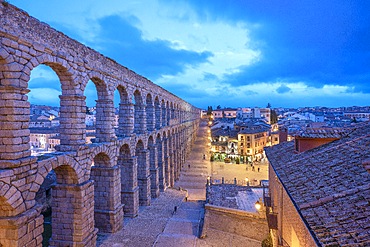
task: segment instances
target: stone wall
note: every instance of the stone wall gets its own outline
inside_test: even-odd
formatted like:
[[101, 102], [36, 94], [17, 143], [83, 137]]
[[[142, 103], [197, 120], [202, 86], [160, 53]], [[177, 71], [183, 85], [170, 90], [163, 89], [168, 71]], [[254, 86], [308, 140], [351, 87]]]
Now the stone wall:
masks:
[[[236, 237], [240, 239], [241, 243], [238, 244], [241, 246], [261, 246], [262, 241], [267, 237], [269, 232], [267, 223], [264, 215], [255, 214], [240, 210], [221, 207], [206, 204], [205, 207], [206, 212], [205, 213], [204, 225], [202, 235], [203, 239], [211, 236], [218, 239], [220, 246], [223, 244], [221, 242], [226, 240], [228, 235], [236, 239]], [[228, 242], [223, 246], [230, 246]]]
[[271, 209], [273, 213], [277, 214], [277, 229], [273, 229], [271, 230], [274, 246], [279, 246], [279, 244], [285, 243], [291, 246], [317, 246], [317, 245], [311, 234], [308, 229], [303, 222], [302, 218], [297, 211], [289, 196], [282, 185], [275, 172], [271, 165], [269, 165], [269, 191], [271, 199]]
[[[149, 205], [152, 197], [158, 196], [159, 192], [173, 185], [194, 141], [200, 118], [200, 110], [136, 73], [30, 16], [25, 12], [5, 2], [0, 1], [0, 213], [0, 246], [41, 246], [42, 221], [41, 206], [36, 203], [35, 197], [48, 174], [53, 170], [56, 175], [56, 183], [52, 192], [52, 236], [50, 242], [51, 246], [95, 246], [97, 231], [114, 232], [122, 228], [124, 215], [133, 217], [137, 215], [139, 204]], [[59, 97], [60, 105], [60, 145], [56, 147], [58, 152], [39, 158], [31, 156], [29, 123], [30, 119], [30, 105], [27, 94], [31, 71], [41, 64], [48, 66], [58, 75], [62, 91]], [[84, 92], [86, 85], [90, 80], [94, 83], [98, 94], [96, 124], [96, 138], [94, 144], [85, 144], [86, 130], [85, 120], [86, 108]], [[119, 124], [117, 135], [114, 130], [113, 98], [116, 88], [120, 93]]]

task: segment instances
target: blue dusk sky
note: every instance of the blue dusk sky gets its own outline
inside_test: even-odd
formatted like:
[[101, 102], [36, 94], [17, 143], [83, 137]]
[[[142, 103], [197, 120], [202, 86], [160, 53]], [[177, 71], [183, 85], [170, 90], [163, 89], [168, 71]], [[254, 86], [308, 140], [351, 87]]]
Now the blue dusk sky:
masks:
[[[61, 1], [39, 0], [8, 0], [13, 4], [60, 31], [124, 65], [192, 104], [203, 109], [208, 106], [237, 107], [255, 106], [264, 107], [269, 103], [274, 107], [326, 106], [331, 107], [361, 105], [370, 105], [370, 1], [364, 0], [184, 0], [112, 0], [108, 1], [94, 0], [67, 0]], [[30, 103], [52, 104], [60, 93], [60, 85], [54, 72], [40, 66], [32, 71], [30, 85]]]

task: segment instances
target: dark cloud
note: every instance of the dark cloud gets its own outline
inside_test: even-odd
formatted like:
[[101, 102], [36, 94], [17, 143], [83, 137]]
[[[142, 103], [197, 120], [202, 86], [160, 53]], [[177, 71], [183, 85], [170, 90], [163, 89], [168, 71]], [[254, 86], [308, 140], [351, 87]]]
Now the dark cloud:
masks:
[[262, 0], [247, 1], [239, 0], [234, 1], [216, 0], [211, 2], [191, 0], [192, 5], [197, 11], [200, 18], [219, 19], [233, 23], [240, 21], [247, 22], [252, 44], [246, 44], [263, 52], [260, 61], [250, 66], [240, 67], [241, 72], [230, 76], [224, 80], [235, 85], [243, 85], [261, 82], [275, 82], [281, 80], [288, 82], [302, 81], [313, 87], [320, 88], [325, 84], [338, 85], [353, 85], [355, 91], [369, 93], [370, 72], [368, 65], [370, 58], [370, 10], [370, 1], [357, 1], [337, 2], [328, 0], [318, 1], [312, 1]]
[[210, 52], [203, 52], [199, 53], [185, 50], [179, 50], [171, 48], [172, 44], [167, 41], [161, 40], [148, 41], [143, 39], [141, 31], [131, 25], [133, 18], [129, 18], [125, 19], [118, 16], [111, 16], [100, 20], [101, 30], [99, 34], [99, 42], [94, 46], [99, 47], [105, 47], [100, 51], [104, 54], [114, 59], [121, 64], [150, 79], [154, 80], [164, 74], [173, 75], [183, 72], [187, 65], [197, 66], [195, 65], [206, 62], [208, 58], [212, 55]]
[[289, 87], [285, 85], [282, 85], [276, 89], [276, 92], [280, 94], [286, 93], [291, 91], [291, 87], [290, 89]]

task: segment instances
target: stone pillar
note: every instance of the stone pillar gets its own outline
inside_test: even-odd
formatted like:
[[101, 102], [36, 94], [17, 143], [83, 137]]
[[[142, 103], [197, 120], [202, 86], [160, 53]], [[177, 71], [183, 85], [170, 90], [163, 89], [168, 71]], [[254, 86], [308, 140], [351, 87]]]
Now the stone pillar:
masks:
[[165, 186], [168, 187], [170, 186], [170, 175], [169, 158], [168, 142], [168, 138], [163, 138], [163, 152], [164, 176]]
[[30, 146], [29, 144], [30, 140], [29, 122], [30, 114], [30, 104], [27, 100], [26, 94], [30, 91], [29, 90], [10, 86], [0, 86], [0, 158], [1, 161], [8, 160], [14, 160], [27, 157], [31, 155]]
[[167, 117], [166, 115], [167, 119], [166, 120], [166, 125], [169, 126], [170, 124], [171, 114], [171, 110], [169, 105], [166, 113]]
[[44, 230], [43, 225], [43, 217], [41, 214], [41, 206], [36, 206], [31, 209], [23, 213], [16, 216], [6, 217], [0, 217], [0, 246], [13, 247], [18, 247], [29, 246], [31, 247], [42, 246], [42, 234]]
[[156, 146], [153, 143], [153, 145], [149, 147], [149, 154], [150, 152], [149, 159], [150, 174], [151, 190], [151, 197], [153, 198], [157, 198], [159, 195], [159, 174], [158, 161], [157, 154], [158, 154]]
[[91, 171], [91, 179], [94, 180], [94, 189], [95, 207], [94, 211], [95, 225], [98, 228], [100, 232], [105, 232], [112, 233], [116, 232], [122, 228], [123, 224], [123, 205], [121, 199], [121, 171], [118, 166], [110, 167], [92, 166]]
[[152, 104], [147, 104], [146, 107], [146, 122], [147, 130], [149, 131], [153, 131], [155, 128], [155, 122], [154, 109], [154, 105]]
[[142, 206], [146, 206], [150, 205], [151, 201], [151, 187], [150, 176], [150, 172], [148, 164], [149, 156], [149, 152], [146, 150], [140, 150], [140, 152], [138, 158], [138, 176], [139, 196], [139, 204]]
[[85, 120], [86, 112], [85, 101], [86, 97], [81, 95], [60, 95], [60, 146], [56, 146], [58, 151], [66, 151], [77, 150], [79, 146], [85, 144], [86, 131], [86, 127]]
[[120, 166], [121, 172], [121, 196], [122, 204], [124, 204], [124, 210], [125, 216], [130, 217], [135, 217], [138, 215], [139, 203], [139, 191], [137, 175], [137, 157], [133, 157], [131, 158], [122, 160], [122, 165]]
[[134, 133], [138, 134], [142, 134], [146, 133], [147, 130], [146, 125], [146, 116], [145, 105], [143, 104], [141, 105], [135, 105], [134, 107], [135, 111], [134, 118]]
[[122, 137], [126, 137], [131, 135], [133, 133], [134, 127], [134, 105], [131, 103], [120, 103], [119, 106], [119, 120], [118, 135]]
[[98, 99], [100, 100], [96, 100], [96, 142], [107, 142], [111, 141], [115, 139], [115, 135], [113, 126], [114, 120], [114, 105], [113, 100], [107, 99]]
[[167, 122], [167, 113], [166, 109], [165, 104], [162, 104], [162, 109], [161, 107], [162, 113], [162, 120], [161, 118], [162, 122], [160, 123], [162, 123], [162, 127], [166, 126]]
[[52, 236], [50, 240], [50, 246], [96, 246], [96, 240], [97, 230], [94, 226], [94, 185], [91, 180], [84, 183], [76, 185], [72, 184], [58, 184], [52, 188], [52, 210], [53, 208], [52, 217]]
[[161, 146], [157, 148], [158, 152], [157, 156], [158, 174], [159, 184], [159, 188], [161, 192], [165, 191], [166, 187], [165, 173], [164, 164], [163, 148], [163, 143], [161, 142], [156, 145], [160, 146], [159, 145]]
[[159, 104], [156, 104], [155, 107], [155, 127], [157, 130], [161, 128], [162, 124], [161, 125], [162, 121], [162, 118], [161, 109]]
[[169, 186], [172, 187], [174, 186], [175, 177], [174, 176], [175, 169], [174, 164], [174, 157], [173, 152], [169, 155], [168, 159], [169, 167]]

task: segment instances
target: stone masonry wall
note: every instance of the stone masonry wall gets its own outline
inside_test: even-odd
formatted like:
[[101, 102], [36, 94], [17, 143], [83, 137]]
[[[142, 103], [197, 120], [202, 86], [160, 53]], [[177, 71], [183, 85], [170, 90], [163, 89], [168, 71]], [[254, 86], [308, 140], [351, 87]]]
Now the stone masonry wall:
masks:
[[[50, 246], [95, 246], [97, 231], [114, 232], [122, 228], [124, 215], [133, 217], [138, 214], [139, 201], [146, 205], [150, 204], [151, 198], [171, 185], [179, 172], [174, 170], [182, 166], [184, 162], [183, 154], [187, 154], [194, 140], [200, 117], [200, 111], [185, 101], [125, 67], [30, 16], [25, 12], [6, 2], [0, 0], [0, 246], [41, 246], [43, 227], [43, 218], [40, 205], [36, 203], [35, 196], [50, 171], [55, 171], [56, 183], [52, 192], [52, 236], [50, 242]], [[62, 90], [59, 97], [60, 105], [60, 145], [56, 147], [58, 152], [37, 158], [31, 156], [29, 123], [30, 119], [30, 105], [27, 94], [31, 71], [41, 64], [48, 66], [58, 75]], [[85, 123], [86, 109], [84, 90], [89, 80], [94, 82], [98, 94], [96, 139], [93, 144], [85, 145], [86, 129]], [[116, 88], [120, 91], [119, 125], [117, 135], [113, 127], [113, 99]], [[168, 148], [169, 139], [175, 146]], [[135, 102], [130, 101], [135, 94]], [[155, 152], [149, 155], [149, 149]]]

